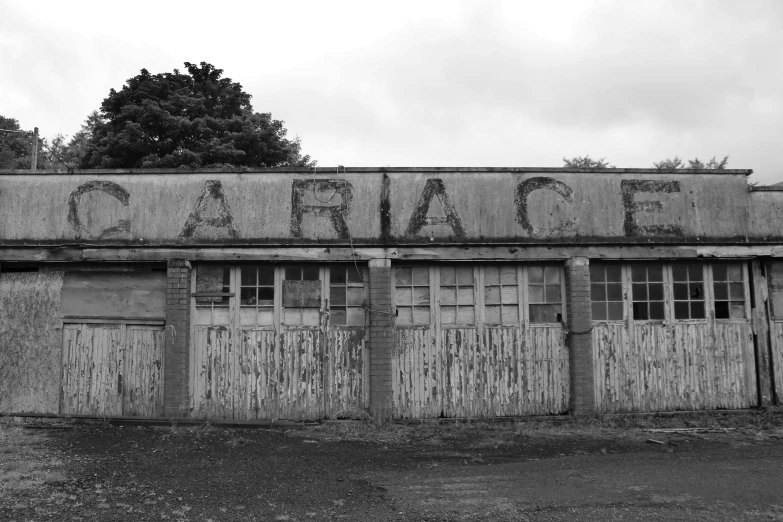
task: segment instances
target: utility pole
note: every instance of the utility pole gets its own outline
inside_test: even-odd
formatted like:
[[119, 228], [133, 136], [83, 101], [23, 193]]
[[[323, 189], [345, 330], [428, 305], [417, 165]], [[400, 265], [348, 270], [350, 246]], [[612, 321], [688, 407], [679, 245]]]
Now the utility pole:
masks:
[[34, 130], [31, 159], [31, 171], [37, 171], [38, 151], [38, 141], [39, 131], [38, 127], [35, 127]]

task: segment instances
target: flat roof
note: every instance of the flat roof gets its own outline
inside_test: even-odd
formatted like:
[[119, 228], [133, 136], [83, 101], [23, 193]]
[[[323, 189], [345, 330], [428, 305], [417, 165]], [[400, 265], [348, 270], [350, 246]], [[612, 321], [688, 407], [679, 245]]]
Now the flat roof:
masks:
[[267, 168], [249, 167], [233, 167], [192, 169], [187, 168], [147, 169], [82, 169], [58, 170], [0, 169], [0, 175], [89, 175], [166, 174], [234, 173], [253, 174], [304, 173], [333, 173], [338, 174], [347, 173], [409, 173], [413, 174], [426, 173], [586, 173], [609, 174], [669, 174], [686, 175], [690, 174], [705, 175], [743, 175], [748, 176], [753, 173], [753, 169], [724, 169], [720, 170], [700, 169], [679, 169], [675, 171], [660, 170], [653, 168], [607, 168], [597, 169], [558, 167], [397, 167], [345, 167], [341, 166], [319, 167], [314, 168], [294, 167]]

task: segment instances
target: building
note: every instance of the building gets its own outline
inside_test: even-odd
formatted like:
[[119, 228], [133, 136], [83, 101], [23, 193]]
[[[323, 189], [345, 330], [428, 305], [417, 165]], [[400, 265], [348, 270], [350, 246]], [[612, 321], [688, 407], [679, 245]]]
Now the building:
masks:
[[152, 170], [52, 172], [0, 171], [0, 413], [243, 419], [313, 419], [355, 416], [361, 410], [390, 411], [399, 418], [511, 416], [545, 414], [747, 408], [780, 403], [783, 389], [783, 188], [747, 186], [748, 170], [662, 172], [650, 169], [438, 168], [322, 168], [219, 171]]

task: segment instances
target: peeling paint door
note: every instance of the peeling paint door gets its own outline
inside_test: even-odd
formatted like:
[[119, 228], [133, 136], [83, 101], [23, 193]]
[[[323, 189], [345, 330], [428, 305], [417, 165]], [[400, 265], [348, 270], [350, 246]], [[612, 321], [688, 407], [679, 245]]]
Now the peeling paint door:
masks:
[[192, 399], [193, 415], [217, 418], [250, 419], [318, 419], [326, 417], [347, 416], [366, 406], [365, 376], [366, 354], [365, 331], [366, 271], [353, 265], [275, 265], [199, 266], [194, 274], [195, 299], [194, 304]]
[[593, 344], [596, 400], [598, 411], [609, 412], [661, 411], [751, 407], [758, 404], [754, 351], [750, 321], [750, 306], [747, 264], [739, 262], [690, 263], [595, 263], [591, 265], [591, 295], [593, 314]]
[[395, 343], [393, 359], [393, 403], [395, 415], [407, 418], [504, 416], [564, 412], [568, 403], [568, 357], [564, 342], [562, 323], [564, 310], [562, 267], [554, 265], [418, 265], [394, 267]]

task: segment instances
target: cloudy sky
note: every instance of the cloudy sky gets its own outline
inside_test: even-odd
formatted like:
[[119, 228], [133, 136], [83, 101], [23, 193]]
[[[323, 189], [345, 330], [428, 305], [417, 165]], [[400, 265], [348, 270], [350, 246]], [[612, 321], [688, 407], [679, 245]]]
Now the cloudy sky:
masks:
[[677, 155], [687, 158], [730, 155], [729, 167], [754, 169], [752, 180], [765, 184], [783, 180], [780, 162], [783, 134], [783, 1], [754, 1], [463, 1], [305, 1], [243, 2], [155, 1], [113, 2], [0, 0], [0, 115], [18, 119], [23, 128], [39, 127], [43, 136], [72, 135], [109, 92], [145, 68], [154, 73], [184, 69], [183, 62], [210, 62], [252, 94], [254, 109], [285, 121], [290, 136], [300, 136], [304, 151], [324, 166], [561, 166], [563, 156], [589, 155], [606, 158], [617, 167], [651, 167], [653, 161]]

